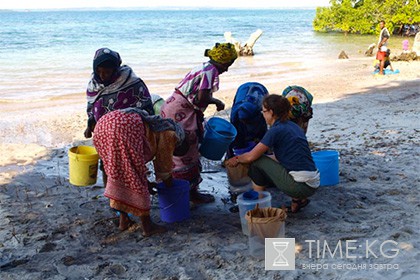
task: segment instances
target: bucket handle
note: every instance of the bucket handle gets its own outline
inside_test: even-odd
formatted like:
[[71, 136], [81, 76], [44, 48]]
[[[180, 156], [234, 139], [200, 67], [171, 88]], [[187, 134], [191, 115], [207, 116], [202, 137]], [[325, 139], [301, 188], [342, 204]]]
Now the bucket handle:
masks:
[[170, 208], [180, 201], [181, 197], [183, 196], [184, 192], [181, 192], [177, 199], [176, 200], [176, 201], [171, 204], [166, 206], [167, 207], [159, 207], [160, 210], [166, 210]]
[[[228, 114], [226, 110], [222, 110], [226, 113], [227, 118], [228, 118], [227, 120], [230, 124], [230, 115]], [[204, 122], [204, 126], [206, 126], [208, 121], [207, 118]], [[215, 117], [216, 117], [216, 113], [218, 112], [215, 112], [212, 117], [212, 118]]]
[[[223, 110], [223, 111], [226, 115], [228, 118], [229, 121], [230, 117], [226, 110]], [[204, 125], [205, 127], [206, 123], [207, 125], [208, 119], [205, 119], [204, 122], [203, 126]], [[217, 111], [216, 110], [211, 118], [216, 117], [216, 115]]]
[[[222, 110], [222, 112], [224, 112], [228, 118], [229, 120], [230, 117], [227, 111], [228, 110]], [[216, 115], [217, 111], [215, 111], [212, 117], [216, 117]]]
[[79, 156], [79, 147], [78, 145], [75, 153], [75, 157], [76, 161], [79, 161], [78, 154]]
[[[335, 159], [334, 161], [330, 161], [328, 164], [326, 169], [330, 169], [331, 165], [335, 163]], [[340, 156], [338, 156], [338, 163], [340, 160]]]
[[78, 159], [79, 153], [79, 146], [77, 146], [77, 148], [75, 152], [75, 160], [78, 161], [79, 161], [79, 157]]

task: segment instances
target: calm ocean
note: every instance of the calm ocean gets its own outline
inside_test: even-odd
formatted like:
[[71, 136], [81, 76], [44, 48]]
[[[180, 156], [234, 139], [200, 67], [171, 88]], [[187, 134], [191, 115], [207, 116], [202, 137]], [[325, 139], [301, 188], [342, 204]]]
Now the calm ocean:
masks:
[[[238, 41], [245, 42], [250, 34], [261, 28], [264, 32], [254, 47], [255, 57], [240, 57], [224, 76], [229, 76], [229, 87], [239, 87], [238, 81], [265, 81], [269, 79], [284, 79], [308, 65], [302, 63], [312, 57], [330, 59], [335, 59], [341, 49], [354, 50], [364, 49], [377, 39], [372, 37], [320, 34], [312, 31], [312, 21], [315, 15], [315, 10], [144, 10], [102, 11], [54, 11], [0, 12], [0, 101], [29, 99], [33, 100], [69, 94], [84, 93], [91, 72], [93, 54], [97, 48], [108, 47], [119, 52], [125, 64], [130, 65], [134, 70], [147, 84], [151, 92], [167, 96], [190, 69], [198, 64], [207, 60], [203, 55], [205, 49], [213, 46], [215, 42], [225, 42], [224, 33], [229, 30]], [[225, 87], [221, 83], [221, 90]]]

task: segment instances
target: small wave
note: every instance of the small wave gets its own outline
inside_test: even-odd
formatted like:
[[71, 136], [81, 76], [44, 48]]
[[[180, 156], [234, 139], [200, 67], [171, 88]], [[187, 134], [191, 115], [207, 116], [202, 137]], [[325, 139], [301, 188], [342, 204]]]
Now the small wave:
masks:
[[[6, 104], [15, 103], [28, 103], [29, 101], [30, 100], [24, 99], [0, 99], [0, 103]], [[46, 98], [30, 99], [31, 104], [33, 102], [43, 102], [52, 100], [52, 97], [48, 98]]]
[[0, 104], [9, 104], [32, 103], [36, 103], [49, 101], [58, 100], [73, 99], [75, 98], [79, 99], [83, 99], [85, 97], [84, 93], [66, 93], [68, 94], [56, 95], [52, 95], [40, 97], [35, 97], [31, 96], [30, 98], [12, 98], [14, 97], [6, 98], [0, 98]]

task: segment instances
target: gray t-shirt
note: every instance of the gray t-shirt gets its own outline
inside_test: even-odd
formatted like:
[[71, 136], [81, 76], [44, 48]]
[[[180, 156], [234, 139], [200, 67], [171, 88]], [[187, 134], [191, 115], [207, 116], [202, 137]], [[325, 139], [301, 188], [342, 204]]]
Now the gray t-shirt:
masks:
[[[379, 47], [379, 45], [382, 41], [385, 38], [389, 39], [390, 38], [390, 34], [387, 28], [385, 27], [381, 30], [379, 38], [378, 45]], [[385, 43], [382, 44], [382, 46], [387, 47], [388, 40], [386, 40]]]

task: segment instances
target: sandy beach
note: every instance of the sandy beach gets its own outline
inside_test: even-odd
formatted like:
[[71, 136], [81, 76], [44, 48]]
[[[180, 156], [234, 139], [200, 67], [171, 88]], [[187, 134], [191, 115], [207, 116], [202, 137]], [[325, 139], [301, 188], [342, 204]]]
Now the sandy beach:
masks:
[[[226, 173], [219, 162], [206, 162], [206, 169], [214, 172], [203, 173], [202, 189], [216, 195], [216, 202], [191, 209], [191, 219], [180, 223], [166, 224], [160, 221], [157, 197], [153, 197], [152, 219], [167, 227], [167, 233], [146, 238], [141, 236], [138, 222], [126, 232], [120, 232], [115, 224], [117, 218], [103, 194], [104, 190], [100, 175], [95, 186], [75, 187], [68, 182], [68, 148], [82, 144], [92, 144], [82, 136], [85, 126], [85, 99], [83, 93], [32, 103], [0, 103], [0, 256], [0, 279], [250, 279], [418, 279], [420, 272], [419, 166], [420, 144], [419, 106], [420, 98], [420, 61], [408, 62], [393, 62], [393, 67], [400, 70], [400, 74], [379, 77], [372, 75], [372, 58], [356, 56], [347, 60], [316, 61], [298, 73], [279, 78], [274, 75], [262, 78], [245, 76], [233, 81], [229, 79], [235, 68], [221, 76], [220, 89], [216, 94], [230, 107], [237, 87], [245, 82], [256, 81], [265, 85], [271, 93], [280, 93], [287, 85], [301, 85], [314, 95], [314, 117], [310, 120], [307, 136], [313, 150], [337, 150], [340, 154], [340, 182], [337, 186], [321, 187], [311, 199], [311, 203], [301, 212], [289, 215], [286, 221], [286, 237], [296, 239], [296, 269], [289, 271], [272, 271], [264, 269], [264, 260], [251, 257], [248, 251], [248, 237], [242, 234], [239, 214], [228, 210], [234, 205], [229, 199], [229, 186]], [[360, 244], [376, 242], [369, 257], [358, 258], [334, 257], [317, 258], [305, 240], [327, 241], [333, 247], [340, 241], [355, 240]], [[272, 195], [272, 207], [278, 207], [289, 202], [289, 198], [275, 189], [268, 189]], [[379, 248], [386, 240], [393, 240], [394, 246]], [[205, 116], [212, 117], [215, 108], [209, 108]], [[394, 258], [387, 258], [396, 248], [399, 252]], [[219, 116], [226, 117], [227, 113], [221, 112]]]

